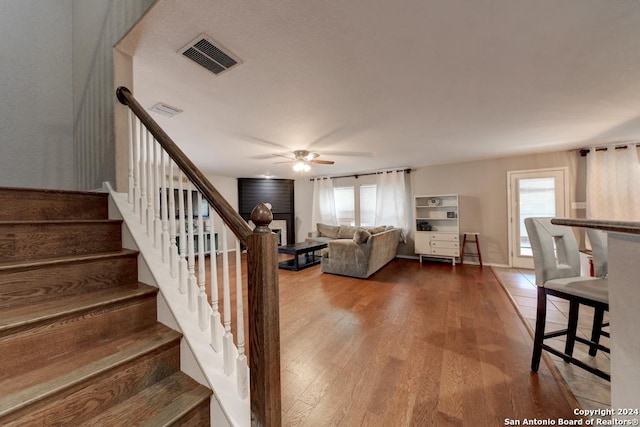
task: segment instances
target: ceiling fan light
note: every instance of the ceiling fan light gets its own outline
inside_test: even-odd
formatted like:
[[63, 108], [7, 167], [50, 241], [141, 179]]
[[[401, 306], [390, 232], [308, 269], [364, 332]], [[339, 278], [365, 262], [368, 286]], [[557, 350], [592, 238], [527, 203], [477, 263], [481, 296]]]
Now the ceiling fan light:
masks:
[[308, 162], [300, 160], [297, 160], [293, 165], [293, 170], [296, 172], [306, 172], [310, 171], [311, 167]]

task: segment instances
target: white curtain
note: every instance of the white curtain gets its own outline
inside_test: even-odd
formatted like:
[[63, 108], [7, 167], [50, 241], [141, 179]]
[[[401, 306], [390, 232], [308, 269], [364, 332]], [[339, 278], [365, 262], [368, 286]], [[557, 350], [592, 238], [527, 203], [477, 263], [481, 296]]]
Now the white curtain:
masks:
[[591, 219], [626, 220], [640, 221], [640, 165], [638, 161], [638, 151], [634, 143], [625, 149], [617, 149], [611, 146], [605, 150], [591, 149], [587, 157], [587, 217]]
[[329, 178], [316, 178], [314, 181], [313, 200], [312, 215], [312, 228], [315, 230], [317, 222], [331, 225], [338, 225], [336, 214], [335, 201], [333, 187], [333, 180]]
[[385, 171], [377, 175], [376, 204], [376, 208], [375, 225], [392, 225], [402, 229], [402, 238], [406, 243], [406, 237], [409, 231], [409, 223], [407, 207], [407, 191], [404, 171]]

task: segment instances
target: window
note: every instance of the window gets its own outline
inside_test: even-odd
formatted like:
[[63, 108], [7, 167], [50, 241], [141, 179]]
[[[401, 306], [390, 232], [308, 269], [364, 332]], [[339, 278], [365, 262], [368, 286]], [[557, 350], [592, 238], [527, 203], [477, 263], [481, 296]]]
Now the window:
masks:
[[337, 220], [339, 225], [363, 226], [367, 227], [375, 225], [376, 197], [376, 185], [358, 185], [358, 192], [354, 186], [334, 187], [334, 191], [336, 214]]
[[360, 226], [367, 227], [371, 227], [375, 225], [376, 209], [376, 185], [360, 185], [360, 207], [359, 211], [360, 215]]
[[354, 187], [334, 187], [334, 192], [336, 215], [338, 224], [343, 225], [349, 225], [356, 226], [355, 209]]

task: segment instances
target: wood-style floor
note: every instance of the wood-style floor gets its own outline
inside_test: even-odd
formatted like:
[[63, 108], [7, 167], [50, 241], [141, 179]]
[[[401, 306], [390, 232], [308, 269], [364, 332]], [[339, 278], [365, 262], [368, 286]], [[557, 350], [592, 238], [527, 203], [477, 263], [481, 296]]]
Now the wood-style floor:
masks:
[[576, 418], [572, 415], [576, 404], [543, 364], [538, 374], [530, 373], [531, 338], [499, 283], [489, 268], [433, 263], [396, 259], [368, 280], [363, 280], [320, 273], [319, 265], [296, 273], [280, 269], [280, 291], [282, 399], [283, 423], [287, 426], [505, 426], [505, 420]]

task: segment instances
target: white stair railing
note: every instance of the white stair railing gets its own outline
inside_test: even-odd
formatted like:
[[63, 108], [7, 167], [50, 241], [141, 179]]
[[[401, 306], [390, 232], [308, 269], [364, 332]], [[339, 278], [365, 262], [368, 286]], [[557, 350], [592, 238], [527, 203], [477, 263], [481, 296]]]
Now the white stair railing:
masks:
[[[216, 352], [223, 351], [224, 372], [231, 376], [236, 371], [239, 397], [246, 398], [248, 394], [248, 372], [247, 359], [244, 353], [245, 343], [241, 245], [239, 238], [232, 239], [236, 245], [230, 249], [228, 227], [223, 224], [221, 239], [217, 239], [216, 230], [205, 228], [205, 223], [221, 223], [202, 195], [182, 173], [174, 176], [175, 164], [132, 112], [131, 117], [130, 147], [129, 151], [134, 157], [128, 164], [134, 164], [128, 192], [138, 198], [131, 201], [131, 208], [137, 216], [152, 244], [160, 250], [162, 262], [168, 264], [180, 292], [187, 294], [187, 305], [191, 311], [197, 311], [199, 328], [204, 331], [211, 329], [211, 346]], [[222, 269], [223, 284], [224, 324], [220, 323], [218, 283], [218, 269]], [[236, 302], [232, 304], [231, 271], [235, 272]], [[236, 321], [237, 338], [236, 342], [231, 332], [234, 316]], [[207, 257], [209, 257], [210, 279], [207, 295]], [[220, 330], [224, 330], [224, 346], [220, 345]], [[178, 192], [174, 191], [175, 181], [178, 181]], [[235, 258], [228, 257], [231, 252], [235, 252]], [[215, 247], [220, 240], [222, 249]]]
[[[129, 107], [129, 148], [128, 205], [136, 220], [144, 230], [151, 246], [159, 250], [160, 262], [167, 265], [177, 294], [185, 298], [181, 303], [196, 316], [197, 329], [207, 331], [208, 343], [215, 353], [221, 353], [220, 370], [235, 383], [238, 397], [245, 400], [250, 394], [252, 424], [280, 426], [279, 332], [278, 319], [276, 236], [267, 228], [273, 216], [265, 204], [259, 204], [250, 218], [256, 226], [253, 232], [247, 224], [173, 142], [156, 124], [125, 88], [118, 88], [118, 100]], [[245, 329], [245, 302], [247, 286], [252, 290], [248, 297], [250, 312], [258, 316], [248, 335]], [[251, 343], [249, 360], [245, 352], [247, 334]], [[243, 283], [243, 264], [247, 265], [248, 284]], [[243, 263], [243, 247], [248, 249], [247, 263]], [[222, 288], [220, 293], [218, 277], [222, 277]], [[232, 280], [235, 284], [235, 293], [231, 287]]]

